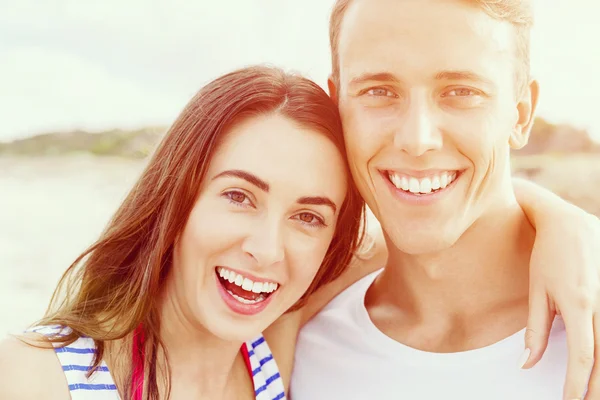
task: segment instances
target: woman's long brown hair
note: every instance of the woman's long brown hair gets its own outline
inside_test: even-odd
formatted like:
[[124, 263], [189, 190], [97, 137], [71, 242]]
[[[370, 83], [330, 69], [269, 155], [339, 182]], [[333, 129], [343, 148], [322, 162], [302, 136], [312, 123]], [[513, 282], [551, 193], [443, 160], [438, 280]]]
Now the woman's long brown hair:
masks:
[[[275, 112], [290, 118], [302, 126], [317, 130], [327, 136], [346, 159], [340, 118], [336, 106], [319, 86], [308, 80], [274, 68], [250, 67], [224, 75], [202, 88], [188, 104], [162, 140], [139, 179], [117, 211], [99, 239], [73, 262], [61, 279], [54, 293], [46, 315], [37, 325], [57, 325], [71, 328], [69, 335], [48, 338], [57, 346], [66, 346], [83, 336], [93, 338], [97, 347], [92, 371], [97, 368], [103, 358], [106, 342], [127, 337], [142, 323], [145, 331], [148, 367], [146, 399], [159, 399], [156, 362], [158, 350], [162, 348], [157, 300], [171, 267], [174, 244], [186, 223], [214, 153], [230, 126], [243, 118]], [[348, 192], [341, 210], [333, 239], [321, 266], [307, 292], [295, 307], [300, 306], [305, 297], [340, 275], [348, 265], [361, 240], [361, 232], [364, 221], [364, 204], [348, 173]], [[166, 378], [166, 393], [170, 391], [167, 371]], [[127, 387], [126, 396], [132, 396]]]

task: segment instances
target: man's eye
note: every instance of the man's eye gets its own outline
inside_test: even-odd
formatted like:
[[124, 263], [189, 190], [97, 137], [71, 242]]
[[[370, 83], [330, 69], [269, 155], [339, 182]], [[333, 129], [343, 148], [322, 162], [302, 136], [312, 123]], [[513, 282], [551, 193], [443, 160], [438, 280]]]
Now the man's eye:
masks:
[[374, 89], [369, 89], [366, 93], [371, 96], [380, 97], [395, 97], [395, 94], [389, 90], [384, 88], [372, 88]]
[[466, 97], [475, 95], [476, 93], [475, 91], [470, 89], [464, 88], [459, 88], [457, 89], [453, 89], [447, 92], [445, 96], [448, 97]]

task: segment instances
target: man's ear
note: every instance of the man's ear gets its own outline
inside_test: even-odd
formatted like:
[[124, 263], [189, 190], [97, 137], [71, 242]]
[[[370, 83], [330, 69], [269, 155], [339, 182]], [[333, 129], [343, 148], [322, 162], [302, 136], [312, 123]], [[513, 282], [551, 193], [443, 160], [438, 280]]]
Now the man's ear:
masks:
[[336, 85], [335, 81], [332, 75], [330, 75], [328, 79], [328, 83], [329, 95], [330, 97], [337, 106], [338, 104], [338, 89]]
[[509, 143], [512, 149], [522, 149], [528, 142], [529, 138], [535, 118], [535, 113], [538, 102], [539, 94], [539, 83], [535, 80], [531, 80], [527, 88], [525, 89], [517, 106], [518, 119], [511, 135], [509, 139]]

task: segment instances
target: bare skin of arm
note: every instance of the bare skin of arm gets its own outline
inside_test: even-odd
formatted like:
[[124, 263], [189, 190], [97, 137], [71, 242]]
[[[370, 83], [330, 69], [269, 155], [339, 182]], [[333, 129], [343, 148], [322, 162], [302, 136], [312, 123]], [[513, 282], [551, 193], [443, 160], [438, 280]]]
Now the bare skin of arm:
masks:
[[[0, 342], [0, 400], [11, 400], [15, 399], [30, 400], [44, 399], [49, 400], [67, 400], [71, 399], [66, 380], [57, 357], [53, 349], [42, 349], [26, 344], [13, 336]], [[40, 337], [34, 334], [24, 336], [34, 342], [40, 343]]]

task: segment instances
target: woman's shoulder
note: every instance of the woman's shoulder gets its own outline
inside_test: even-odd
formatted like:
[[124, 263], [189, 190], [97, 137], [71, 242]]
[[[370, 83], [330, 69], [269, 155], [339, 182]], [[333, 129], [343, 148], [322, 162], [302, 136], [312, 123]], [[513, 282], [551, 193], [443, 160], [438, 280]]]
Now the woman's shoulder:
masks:
[[19, 336], [11, 336], [0, 341], [0, 400], [17, 398], [26, 400], [31, 399], [66, 400], [70, 399], [70, 395], [61, 366], [52, 345], [43, 334], [29, 331]]

